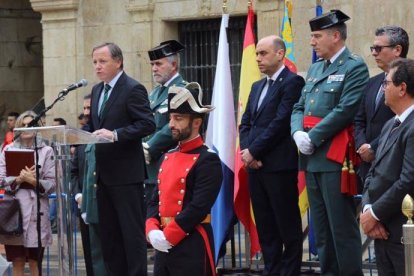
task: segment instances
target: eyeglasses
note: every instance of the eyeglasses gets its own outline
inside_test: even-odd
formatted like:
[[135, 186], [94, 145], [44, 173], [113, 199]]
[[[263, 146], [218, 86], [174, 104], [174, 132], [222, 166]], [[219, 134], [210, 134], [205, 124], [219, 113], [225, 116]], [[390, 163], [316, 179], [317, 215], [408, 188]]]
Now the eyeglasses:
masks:
[[391, 80], [383, 80], [382, 83], [383, 88], [386, 89], [389, 83], [393, 83], [393, 81]]
[[374, 51], [377, 53], [380, 53], [384, 47], [392, 48], [396, 46], [394, 45], [385, 45], [381, 46], [377, 45], [378, 46], [371, 46], [370, 49], [371, 52]]

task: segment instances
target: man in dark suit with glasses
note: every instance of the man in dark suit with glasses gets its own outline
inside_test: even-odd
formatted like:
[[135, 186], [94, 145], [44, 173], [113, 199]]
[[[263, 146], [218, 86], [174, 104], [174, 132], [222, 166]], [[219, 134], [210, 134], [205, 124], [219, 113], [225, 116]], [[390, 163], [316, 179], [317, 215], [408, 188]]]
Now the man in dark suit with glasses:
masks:
[[407, 32], [399, 26], [385, 26], [378, 28], [375, 32], [374, 45], [370, 47], [371, 53], [374, 58], [378, 66], [383, 72], [373, 77], [371, 77], [366, 87], [364, 96], [357, 114], [355, 118], [355, 131], [356, 149], [362, 160], [358, 172], [360, 177], [363, 182], [367, 174], [372, 162], [375, 158], [378, 145], [379, 137], [382, 128], [387, 120], [394, 116], [394, 114], [389, 107], [384, 104], [384, 88], [381, 84], [389, 70], [388, 65], [394, 60], [401, 57], [406, 58], [409, 48], [409, 38]]

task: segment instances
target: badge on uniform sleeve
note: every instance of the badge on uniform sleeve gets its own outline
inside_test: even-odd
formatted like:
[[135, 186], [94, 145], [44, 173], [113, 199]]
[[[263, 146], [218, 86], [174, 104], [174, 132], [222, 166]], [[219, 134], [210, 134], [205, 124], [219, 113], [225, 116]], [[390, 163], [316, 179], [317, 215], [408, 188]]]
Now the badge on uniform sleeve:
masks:
[[344, 76], [346, 75], [342, 74], [340, 75], [332, 75], [328, 76], [328, 78], [327, 83], [338, 82], [342, 82], [344, 80]]

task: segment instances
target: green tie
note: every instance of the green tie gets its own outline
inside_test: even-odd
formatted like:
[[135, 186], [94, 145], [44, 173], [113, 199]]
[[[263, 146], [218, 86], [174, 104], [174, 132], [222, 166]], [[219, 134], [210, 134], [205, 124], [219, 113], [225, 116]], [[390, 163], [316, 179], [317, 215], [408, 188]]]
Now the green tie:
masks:
[[102, 116], [102, 114], [108, 99], [108, 93], [111, 88], [111, 86], [109, 84], [105, 84], [104, 91], [104, 96], [99, 112], [99, 118], [103, 117]]

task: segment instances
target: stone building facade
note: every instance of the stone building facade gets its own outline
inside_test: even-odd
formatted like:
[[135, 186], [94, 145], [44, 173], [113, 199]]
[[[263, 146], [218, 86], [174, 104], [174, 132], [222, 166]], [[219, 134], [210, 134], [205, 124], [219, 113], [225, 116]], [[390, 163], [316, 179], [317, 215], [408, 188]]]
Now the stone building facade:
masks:
[[[108, 41], [116, 42], [124, 51], [125, 69], [127, 73], [140, 81], [150, 90], [153, 86], [147, 50], [165, 39], [179, 39], [179, 23], [184, 21], [221, 18], [223, 0], [2, 0], [0, 6], [0, 53], [0, 108], [4, 109], [3, 114], [11, 109], [23, 110], [32, 107], [43, 95], [47, 106], [57, 97], [58, 92], [70, 84], [84, 78], [89, 81], [89, 86], [71, 92], [64, 101], [58, 103], [48, 114], [48, 121], [55, 117], [63, 117], [73, 126], [77, 125], [76, 117], [82, 110], [82, 98], [97, 81], [91, 61], [91, 50], [95, 45]], [[386, 1], [382, 2], [371, 0], [324, 0], [323, 5], [324, 12], [330, 9], [341, 9], [352, 18], [348, 23], [349, 38], [347, 44], [351, 50], [360, 55], [366, 60], [373, 74], [379, 72], [369, 51], [375, 27], [387, 24], [400, 25], [407, 30], [412, 39], [414, 39], [414, 27], [410, 20], [414, 10], [411, 0]], [[292, 26], [298, 70], [302, 73], [306, 72], [311, 60], [310, 33], [307, 21], [315, 15], [315, 0], [293, 0]], [[284, 4], [284, 0], [253, 0], [254, 8], [257, 18], [257, 34], [258, 38], [271, 34], [279, 34]], [[245, 16], [247, 11], [247, 0], [227, 0], [228, 11], [231, 18], [237, 16]], [[8, 15], [12, 10], [14, 14], [12, 18]]]

